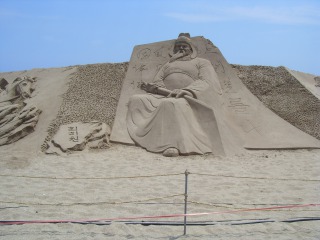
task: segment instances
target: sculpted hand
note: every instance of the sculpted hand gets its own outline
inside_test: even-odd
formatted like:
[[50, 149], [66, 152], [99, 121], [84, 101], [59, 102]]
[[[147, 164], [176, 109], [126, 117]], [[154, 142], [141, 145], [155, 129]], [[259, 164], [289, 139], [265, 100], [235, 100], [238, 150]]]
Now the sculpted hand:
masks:
[[140, 86], [141, 89], [147, 92], [152, 93], [156, 93], [158, 86], [156, 84], [152, 83], [147, 83], [143, 82]]
[[171, 97], [180, 98], [186, 96], [188, 96], [193, 97], [192, 93], [188, 91], [181, 89], [175, 89], [166, 97]]

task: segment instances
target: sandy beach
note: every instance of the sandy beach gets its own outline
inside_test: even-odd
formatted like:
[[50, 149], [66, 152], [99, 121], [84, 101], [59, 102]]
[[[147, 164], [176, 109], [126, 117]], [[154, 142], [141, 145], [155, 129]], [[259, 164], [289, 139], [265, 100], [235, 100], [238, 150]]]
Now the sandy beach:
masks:
[[[0, 171], [1, 185], [0, 205], [1, 220], [84, 220], [181, 214], [184, 210], [185, 169], [189, 170], [188, 181], [188, 213], [221, 212], [225, 211], [305, 204], [318, 204], [320, 197], [320, 165], [319, 160], [320, 150], [303, 150], [253, 151], [243, 155], [223, 158], [210, 155], [168, 158], [148, 152], [137, 147], [114, 144], [107, 150], [76, 153], [66, 156], [49, 156], [39, 152], [3, 152]], [[320, 239], [319, 221], [304, 221], [289, 223], [280, 221], [297, 218], [319, 217], [319, 206], [244, 212], [188, 217], [188, 222], [207, 221], [216, 222], [216, 225], [202, 226], [187, 226], [187, 235], [183, 236], [183, 226], [151, 226], [133, 225], [117, 222], [107, 225], [70, 223], [50, 223], [1, 226], [0, 239]], [[183, 221], [183, 217], [173, 218], [138, 219], [134, 221]], [[240, 222], [262, 220], [268, 219], [274, 221], [268, 223], [232, 225], [236, 220]]]

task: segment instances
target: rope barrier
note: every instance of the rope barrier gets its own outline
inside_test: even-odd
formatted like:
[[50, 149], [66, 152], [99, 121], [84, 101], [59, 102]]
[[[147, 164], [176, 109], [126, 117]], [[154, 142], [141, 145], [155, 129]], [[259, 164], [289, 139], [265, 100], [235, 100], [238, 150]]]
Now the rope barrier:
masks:
[[48, 203], [36, 203], [20, 202], [16, 202], [0, 201], [0, 203], [14, 204], [21, 205], [25, 205], [38, 206], [36, 205], [43, 206], [41, 205], [48, 206], [63, 206], [82, 205], [97, 205], [108, 204], [112, 205], [123, 204], [134, 203], [145, 202], [153, 200], [159, 200], [176, 197], [179, 196], [184, 196], [184, 194], [176, 194], [174, 195], [170, 195], [162, 197], [153, 198], [137, 200], [130, 201], [114, 202], [99, 202], [91, 203], [93, 202], [88, 203], [82, 202], [84, 203], [54, 203], [56, 204]]
[[[67, 223], [98, 224], [105, 224], [113, 222], [122, 222], [130, 220], [143, 219], [173, 218], [184, 217], [184, 235], [186, 235], [187, 217], [204, 216], [218, 214], [234, 214], [242, 212], [263, 211], [276, 211], [284, 209], [288, 209], [320, 206], [320, 204], [296, 204], [257, 208], [235, 208], [233, 204], [221, 203], [220, 205], [187, 200], [188, 195], [187, 192], [188, 174], [203, 176], [207, 176], [231, 178], [244, 179], [265, 180], [288, 181], [303, 181], [318, 182], [318, 179], [300, 179], [272, 178], [258, 177], [242, 176], [222, 175], [202, 173], [191, 173], [186, 170], [184, 173], [161, 174], [151, 175], [126, 176], [114, 177], [57, 177], [35, 176], [27, 176], [23, 175], [19, 176], [9, 175], [0, 175], [0, 177], [9, 177], [22, 178], [41, 179], [64, 180], [77, 180], [81, 179], [90, 180], [101, 180], [124, 179], [131, 179], [146, 178], [184, 175], [186, 176], [185, 183], [185, 194], [177, 194], [153, 198], [128, 201], [115, 202], [77, 203], [58, 203], [54, 204], [50, 203], [36, 203], [14, 202], [10, 202], [0, 201], [2, 203], [24, 205], [32, 205], [61, 206], [84, 205], [113, 204], [118, 204], [139, 203], [154, 200], [158, 200], [176, 197], [179, 196], [185, 196], [185, 209], [184, 214], [158, 215], [159, 216], [141, 216], [135, 217], [135, 216], [115, 218], [72, 220], [26, 220], [10, 221], [0, 220], [0, 225], [28, 224], [51, 223]], [[228, 210], [217, 212], [187, 213], [187, 203], [199, 204], [217, 207], [232, 208], [232, 210]], [[232, 205], [232, 207], [226, 207], [226, 205]], [[320, 218], [317, 217], [313, 219], [319, 220]], [[256, 206], [260, 204], [252, 204]]]
[[286, 181], [306, 181], [319, 182], [320, 180], [320, 179], [294, 179], [278, 178], [274, 178], [256, 177], [241, 176], [223, 175], [208, 174], [204, 173], [191, 173], [189, 174], [204, 176], [222, 177], [231, 178], [240, 178], [244, 179], [265, 180], [269, 180]]
[[200, 216], [218, 214], [222, 214], [233, 213], [244, 212], [261, 211], [275, 210], [282, 209], [300, 208], [305, 207], [311, 207], [320, 206], [320, 204], [301, 204], [299, 205], [294, 205], [280, 206], [261, 208], [255, 208], [245, 209], [233, 210], [218, 212], [199, 213], [192, 214], [188, 214], [188, 216]]
[[[214, 203], [206, 203], [195, 201], [188, 201], [188, 203], [190, 203], [198, 205], [203, 205], [217, 207], [221, 208], [234, 209], [246, 209], [243, 207], [234, 207], [234, 205], [247, 205], [256, 206], [271, 205], [275, 205], [279, 206], [280, 205], [285, 206], [289, 204], [286, 204], [253, 204], [234, 204]], [[299, 210], [302, 211], [318, 211], [316, 210]], [[293, 205], [300, 205], [298, 204], [290, 204]], [[275, 211], [282, 211], [280, 210], [272, 210]], [[230, 206], [231, 205], [233, 206]]]
[[0, 175], [0, 177], [7, 177], [24, 178], [43, 179], [63, 180], [87, 180], [103, 180], [122, 179], [126, 179], [143, 178], [162, 177], [169, 176], [173, 176], [182, 175], [185, 173], [174, 173], [172, 174], [165, 174], [147, 175], [128, 176], [112, 177], [54, 177], [36, 176], [27, 176], [23, 175], [19, 176], [11, 175]]
[[[294, 218], [282, 220], [266, 219], [253, 219], [245, 220], [247, 219], [235, 220], [213, 221], [189, 221], [186, 226], [198, 226], [221, 225], [244, 225], [262, 223], [269, 223], [280, 222], [289, 223], [307, 221], [319, 221], [320, 217], [302, 217], [298, 218]], [[184, 226], [185, 224], [184, 222], [174, 221], [115, 221], [117, 222], [129, 225], [139, 225], [148, 226], [152, 225], [161, 226]], [[88, 225], [88, 224], [101, 225], [111, 225], [112, 223], [111, 221], [97, 222], [82, 222], [76, 221], [78, 222], [71, 222], [69, 223]], [[17, 224], [21, 225], [26, 223], [15, 223], [15, 221], [3, 221], [3, 223], [9, 223], [7, 224], [2, 224], [5, 225], [10, 225]]]
[[200, 205], [204, 205], [217, 207], [221, 207], [235, 209], [244, 209], [242, 208], [238, 208], [227, 206], [225, 205], [231, 205], [229, 204], [218, 204], [206, 203], [194, 201], [190, 201], [189, 199], [188, 203], [191, 203]]
[[[302, 218], [297, 218], [281, 220], [266, 219], [246, 220], [236, 220], [214, 221], [189, 221], [186, 226], [196, 226], [229, 225], [244, 225], [262, 223], [271, 223], [278, 222], [291, 223], [295, 222], [314, 221], [319, 221], [320, 217], [300, 217]], [[161, 226], [183, 226], [184, 224], [183, 222], [175, 221], [117, 221], [117, 222], [129, 225], [137, 225], [148, 226], [152, 225]], [[109, 222], [105, 221], [107, 222], [71, 222], [69, 223], [87, 225], [91, 224], [98, 225], [110, 225], [113, 223], [109, 221]], [[26, 223], [15, 223], [12, 221], [7, 221], [8, 224], [2, 224], [5, 225], [12, 225], [16, 224], [20, 225]]]
[[262, 208], [255, 208], [235, 210], [231, 210], [218, 212], [205, 212], [199, 213], [177, 214], [166, 215], [150, 216], [127, 217], [111, 218], [94, 219], [66, 220], [31, 220], [27, 221], [23, 220], [13, 221], [0, 221], [0, 225], [6, 225], [27, 224], [32, 224], [55, 223], [80, 223], [84, 222], [88, 223], [93, 222], [111, 222], [128, 220], [147, 219], [170, 218], [184, 217], [189, 216], [187, 217], [204, 216], [210, 215], [229, 214], [233, 214], [243, 212], [265, 211], [279, 209], [289, 209], [296, 208], [313, 207], [320, 206], [320, 204], [303, 204], [299, 205], [295, 205], [281, 206]]
[[[184, 173], [173, 173], [171, 174], [166, 174], [144, 175], [131, 176], [109, 177], [50, 177], [40, 176], [12, 175], [8, 175], [4, 174], [0, 175], [0, 177], [6, 177], [25, 178], [42, 179], [63, 180], [95, 180], [105, 180], [120, 179], [124, 179], [145, 178], [160, 177], [171, 176], [184, 175]], [[206, 176], [219, 177], [234, 178], [247, 179], [262, 180], [266, 180], [287, 181], [305, 181], [316, 182], [320, 182], [320, 179], [309, 179], [277, 178], [255, 177], [243, 176], [221, 175], [217, 174], [197, 173], [191, 173], [193, 172], [189, 173], [193, 175]]]

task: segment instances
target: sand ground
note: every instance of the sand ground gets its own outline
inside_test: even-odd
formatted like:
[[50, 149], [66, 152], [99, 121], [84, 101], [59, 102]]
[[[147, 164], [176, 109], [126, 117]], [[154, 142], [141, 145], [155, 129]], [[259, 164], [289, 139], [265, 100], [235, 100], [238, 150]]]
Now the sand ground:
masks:
[[[255, 151], [239, 156], [222, 158], [210, 155], [167, 158], [157, 154], [149, 153], [137, 147], [113, 144], [110, 149], [104, 150], [76, 153], [65, 156], [44, 155], [40, 152], [14, 152], [2, 150], [0, 165], [0, 212], [1, 220], [36, 220], [91, 219], [181, 214], [184, 210], [184, 173], [186, 169], [191, 173], [188, 177], [188, 213], [208, 212], [303, 204], [320, 203], [320, 150], [309, 150]], [[279, 222], [286, 219], [306, 217], [320, 217], [320, 206], [264, 211], [241, 212], [232, 214], [221, 214], [193, 217], [188, 217], [188, 221], [227, 221], [216, 225], [206, 226], [188, 226], [187, 235], [183, 236], [183, 226], [154, 226], [128, 225], [117, 222], [107, 225], [65, 223], [53, 224], [32, 224], [5, 226], [0, 226], [0, 239], [211, 239], [291, 239], [320, 239], [319, 221], [310, 221], [290, 223]], [[230, 220], [249, 220], [252, 219], [271, 219], [277, 222], [241, 225], [230, 225]], [[153, 221], [183, 221], [180, 217], [169, 219], [153, 219]]]

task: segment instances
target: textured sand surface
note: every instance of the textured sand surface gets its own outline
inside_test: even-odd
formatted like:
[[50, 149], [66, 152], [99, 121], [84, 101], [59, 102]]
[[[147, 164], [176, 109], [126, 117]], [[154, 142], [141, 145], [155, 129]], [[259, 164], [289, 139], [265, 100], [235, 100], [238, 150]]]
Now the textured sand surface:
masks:
[[[114, 145], [107, 151], [76, 154], [65, 157], [39, 155], [34, 157], [30, 154], [16, 151], [15, 156], [5, 152], [0, 163], [0, 202], [1, 220], [38, 220], [91, 219], [163, 215], [183, 213], [184, 172], [187, 168], [190, 172], [188, 189], [189, 213], [221, 211], [300, 204], [319, 203], [320, 195], [320, 165], [319, 158], [320, 150], [272, 151], [263, 151], [251, 152], [246, 155], [224, 158], [218, 158], [211, 155], [186, 157], [168, 158], [153, 154], [132, 146]], [[69, 223], [1, 226], [0, 239], [298, 239], [320, 239], [319, 221], [291, 223], [276, 222], [245, 225], [229, 225], [225, 222], [212, 226], [191, 226], [187, 228], [187, 236], [182, 237], [183, 226], [154, 226], [126, 225], [120, 222], [105, 226], [73, 224]], [[279, 221], [292, 218], [309, 217], [320, 217], [320, 207], [306, 207], [302, 208], [265, 211], [258, 211], [195, 217], [189, 217], [187, 221], [215, 221], [272, 219]], [[182, 221], [182, 217], [170, 219], [151, 219], [157, 221]], [[166, 175], [154, 177], [138, 177], [151, 175]], [[168, 197], [174, 195], [180, 196]]]
[[120, 63], [118, 64], [94, 64], [79, 66], [78, 67], [69, 84], [68, 89], [62, 97], [63, 101], [59, 111], [55, 119], [51, 123], [48, 132], [47, 140], [50, 140], [61, 124], [68, 124], [74, 122], [88, 122], [93, 120], [105, 123], [112, 126], [118, 101], [123, 80], [129, 63]]

